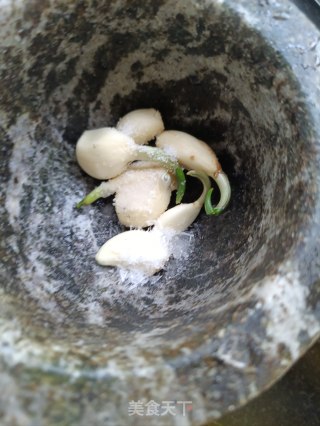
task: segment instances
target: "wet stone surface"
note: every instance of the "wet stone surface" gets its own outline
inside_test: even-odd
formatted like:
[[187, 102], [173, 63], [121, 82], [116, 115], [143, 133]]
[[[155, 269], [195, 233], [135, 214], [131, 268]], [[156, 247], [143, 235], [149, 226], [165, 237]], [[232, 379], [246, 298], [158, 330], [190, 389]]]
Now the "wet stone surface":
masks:
[[[210, 2], [204, 1], [118, 2], [89, 0], [80, 2], [22, 2], [11, 8], [10, 2], [0, 2], [3, 11], [0, 80], [2, 103], [0, 112], [1, 138], [1, 241], [0, 358], [2, 367], [0, 382], [6, 385], [14, 403], [0, 406], [5, 424], [30, 425], [45, 419], [49, 426], [61, 415], [63, 425], [145, 425], [198, 425], [246, 402], [284, 373], [319, 333], [319, 260], [317, 251], [319, 223], [319, 130], [315, 113], [319, 100], [319, 69], [302, 67], [297, 48], [310, 45], [319, 33], [291, 2], [271, 2], [267, 10], [262, 2]], [[136, 286], [116, 270], [99, 267], [93, 259], [97, 249], [109, 238], [121, 231], [110, 199], [78, 211], [74, 204], [97, 183], [81, 171], [75, 161], [75, 144], [83, 129], [114, 125], [120, 116], [133, 109], [153, 106], [162, 112], [166, 128], [188, 131], [213, 146], [232, 184], [232, 201], [226, 213], [216, 218], [201, 216], [184, 237], [188, 253], [171, 259], [165, 271]], [[138, 401], [193, 400], [193, 410], [186, 416], [128, 417], [128, 401]], [[303, 44], [293, 25], [298, 18], [305, 29]], [[282, 34], [292, 47], [281, 45]], [[280, 27], [276, 16], [285, 16]], [[193, 198], [199, 189], [191, 185]]]

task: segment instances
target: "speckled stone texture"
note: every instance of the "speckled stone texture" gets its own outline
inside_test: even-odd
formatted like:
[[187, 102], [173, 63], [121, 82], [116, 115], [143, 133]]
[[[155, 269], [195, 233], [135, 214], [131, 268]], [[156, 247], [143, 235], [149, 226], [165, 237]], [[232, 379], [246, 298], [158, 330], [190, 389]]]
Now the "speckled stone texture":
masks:
[[[0, 385], [3, 390], [0, 400], [1, 426], [50, 426], [199, 425], [245, 403], [279, 378], [320, 333], [319, 228], [319, 180], [320, 32], [290, 0], [124, 1], [0, 0], [1, 14], [0, 110], [1, 214]], [[116, 124], [117, 118], [134, 108], [153, 107], [160, 109], [167, 128], [185, 130], [208, 142], [215, 150], [231, 182], [233, 194], [229, 209], [218, 218], [201, 215], [186, 237], [189, 254], [171, 259], [166, 270], [136, 287], [114, 270], [97, 266], [93, 258], [99, 246], [121, 230], [109, 199], [79, 212], [74, 204], [97, 183], [80, 171], [75, 160], [75, 143], [84, 129]], [[128, 406], [130, 401], [192, 401], [192, 408], [186, 415], [128, 416]], [[191, 185], [193, 199], [198, 188]]]

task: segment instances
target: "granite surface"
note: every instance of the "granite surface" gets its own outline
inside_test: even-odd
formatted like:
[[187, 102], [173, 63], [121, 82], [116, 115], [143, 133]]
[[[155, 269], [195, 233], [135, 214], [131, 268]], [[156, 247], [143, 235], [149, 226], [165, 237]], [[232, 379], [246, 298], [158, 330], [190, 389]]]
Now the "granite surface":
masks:
[[[317, 109], [320, 101], [319, 30], [290, 0], [249, 0], [156, 1], [15, 1], [1, 0], [0, 123], [1, 268], [0, 329], [0, 382], [7, 392], [0, 400], [2, 425], [179, 425], [200, 425], [240, 406], [277, 380], [320, 334], [319, 225], [319, 123]], [[216, 219], [202, 215], [188, 234], [188, 256], [173, 257], [166, 270], [145, 283], [134, 284], [114, 270], [100, 267], [93, 260], [98, 247], [121, 230], [110, 202], [100, 202], [84, 211], [77, 211], [74, 204], [97, 183], [80, 171], [74, 158], [75, 143], [84, 129], [114, 124], [121, 115], [137, 107], [155, 107], [161, 111], [166, 127], [188, 131], [213, 146], [231, 182], [233, 194], [229, 209]], [[192, 409], [184, 415], [128, 416], [129, 401], [192, 401]], [[296, 22], [304, 31], [296, 31]]]

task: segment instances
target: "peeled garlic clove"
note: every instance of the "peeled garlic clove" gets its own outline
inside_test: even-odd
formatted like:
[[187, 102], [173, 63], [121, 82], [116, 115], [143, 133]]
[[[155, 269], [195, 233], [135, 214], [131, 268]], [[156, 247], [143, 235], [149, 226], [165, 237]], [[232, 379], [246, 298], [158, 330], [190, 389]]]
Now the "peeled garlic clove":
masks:
[[152, 109], [138, 109], [130, 112], [121, 118], [117, 124], [117, 129], [134, 139], [135, 143], [140, 144], [146, 144], [151, 140], [164, 131], [164, 126], [161, 115], [158, 110]]
[[157, 229], [169, 229], [177, 233], [183, 232], [185, 230], [192, 224], [198, 215], [201, 209], [194, 206], [190, 203], [186, 204], [180, 204], [168, 210], [161, 215], [156, 222]]
[[177, 182], [175, 174], [164, 168], [162, 164], [155, 161], [136, 161], [131, 163], [130, 163], [128, 167], [128, 170], [148, 170], [152, 169], [153, 170], [157, 169], [163, 171], [162, 179], [167, 182], [170, 177], [170, 185], [171, 191], [176, 190], [177, 188]]
[[162, 214], [151, 231], [135, 230], [128, 231], [117, 235], [109, 240], [101, 247], [96, 256], [96, 260], [100, 265], [107, 266], [115, 266], [133, 270], [138, 270], [150, 276], [164, 267], [170, 256], [170, 242], [172, 237], [177, 233], [184, 231], [194, 220], [198, 214], [204, 202], [205, 195], [210, 187], [210, 181], [206, 173], [190, 171], [189, 175], [196, 177], [202, 181], [203, 189], [201, 196], [194, 203], [178, 205]]
[[221, 213], [229, 203], [231, 195], [231, 187], [227, 175], [223, 172], [220, 164], [213, 150], [204, 142], [184, 132], [171, 130], [172, 131], [165, 131], [157, 137], [156, 143], [157, 147], [164, 149], [167, 153], [175, 156], [181, 165], [190, 170], [202, 171], [215, 180], [220, 190], [220, 199], [218, 203], [214, 208], [215, 214]]
[[176, 157], [181, 165], [190, 170], [204, 171], [207, 175], [212, 177], [221, 171], [221, 167], [217, 158], [213, 150], [204, 142], [184, 132], [172, 130], [165, 131], [158, 136], [156, 140], [156, 146], [163, 149]]
[[112, 178], [122, 173], [127, 167], [128, 163], [136, 159], [136, 145], [133, 139], [114, 128], [107, 127], [98, 129], [85, 131], [77, 142], [76, 151], [76, 158], [81, 168], [89, 175], [97, 179], [104, 180]]
[[101, 198], [106, 198], [115, 193], [116, 193], [114, 202], [119, 221], [124, 225], [128, 227], [144, 227], [152, 225], [157, 218], [167, 209], [171, 197], [171, 193], [176, 187], [176, 181], [174, 176], [161, 166], [144, 169], [142, 168], [134, 169], [130, 168], [119, 176], [102, 183], [81, 200], [77, 205], [78, 208], [89, 205]]
[[118, 130], [114, 128], [107, 127], [100, 129], [85, 131], [77, 142], [76, 151], [77, 160], [81, 168], [88, 174], [97, 179], [106, 180], [117, 176], [124, 172], [130, 163], [136, 160], [153, 161], [161, 164], [170, 171], [174, 171], [179, 165], [176, 159], [170, 155], [166, 154], [163, 150], [155, 147], [143, 146], [135, 144], [133, 139]]
[[202, 182], [203, 186], [203, 190], [199, 198], [195, 202], [191, 203], [184, 203], [176, 206], [164, 212], [157, 220], [155, 224], [155, 228], [159, 230], [171, 230], [177, 233], [185, 231], [194, 221], [198, 215], [204, 203], [205, 198], [206, 194], [210, 188], [210, 181], [208, 177], [204, 172], [200, 172], [190, 171], [188, 175], [196, 177]]
[[109, 240], [101, 247], [96, 255], [96, 260], [100, 265], [107, 266], [115, 266], [130, 269], [135, 269], [151, 276], [162, 268], [170, 256], [168, 246], [165, 239], [161, 233], [152, 231], [148, 232], [140, 230], [131, 230], [117, 235]]
[[121, 185], [118, 186], [114, 202], [115, 208], [119, 221], [124, 225], [128, 227], [133, 227], [140, 228], [150, 226], [167, 208], [170, 202], [173, 179], [169, 172], [162, 168], [152, 168], [148, 169], [127, 170], [121, 177]]

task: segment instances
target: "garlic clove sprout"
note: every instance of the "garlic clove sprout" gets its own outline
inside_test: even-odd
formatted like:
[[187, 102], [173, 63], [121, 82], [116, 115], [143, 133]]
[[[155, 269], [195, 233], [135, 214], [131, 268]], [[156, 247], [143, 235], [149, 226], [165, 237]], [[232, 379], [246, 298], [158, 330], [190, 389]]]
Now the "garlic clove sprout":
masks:
[[129, 164], [128, 166], [128, 170], [144, 169], [148, 169], [153, 168], [151, 169], [158, 168], [162, 168], [163, 166], [162, 164], [155, 161], [145, 161], [141, 160], [143, 161], [135, 161]]
[[[103, 182], [92, 191], [79, 202], [77, 203], [76, 207], [78, 208], [92, 204], [92, 203], [101, 198], [106, 198], [115, 193], [119, 186], [119, 182], [117, 177], [106, 182]], [[119, 177], [122, 176], [121, 174]]]
[[107, 127], [94, 130], [85, 131], [77, 142], [76, 151], [77, 160], [81, 168], [89, 175], [97, 179], [104, 180], [112, 178], [122, 173], [127, 168], [127, 164], [135, 159], [136, 155], [136, 145], [133, 139], [114, 128]]
[[210, 181], [207, 175], [203, 172], [190, 171], [186, 174], [197, 178], [202, 181], [203, 186], [203, 190], [199, 198], [195, 202], [191, 203], [184, 203], [176, 206], [166, 211], [159, 217], [155, 223], [155, 229], [162, 230], [171, 230], [177, 233], [185, 231], [194, 221], [200, 212], [205, 200], [206, 195], [210, 188]]
[[162, 118], [160, 112], [152, 108], [148, 109], [138, 109], [130, 112], [121, 118], [117, 124], [117, 129], [134, 139], [137, 144], [146, 144], [151, 140], [164, 131], [164, 126]]
[[227, 175], [223, 172], [220, 164], [213, 150], [204, 142], [184, 132], [172, 130], [168, 131], [165, 131], [156, 138], [156, 146], [163, 149], [168, 153], [176, 157], [181, 165], [190, 170], [202, 171], [215, 180], [220, 190], [220, 199], [218, 205], [211, 209], [211, 214], [219, 214], [224, 210], [230, 201], [231, 193], [231, 187]]
[[101, 247], [96, 255], [96, 259], [97, 263], [103, 266], [115, 266], [130, 269], [136, 269], [150, 276], [163, 268], [170, 255], [168, 245], [162, 233], [152, 231], [132, 230], [121, 233], [110, 239]]
[[224, 172], [220, 172], [216, 177], [215, 180], [219, 187], [221, 196], [218, 205], [212, 206], [211, 200], [211, 196], [213, 191], [213, 188], [210, 189], [206, 195], [205, 202], [205, 210], [208, 215], [217, 215], [221, 213], [228, 204], [230, 200], [231, 194], [230, 184], [227, 176]]

